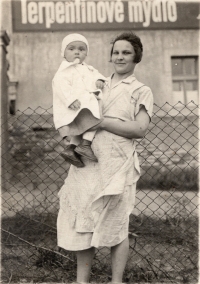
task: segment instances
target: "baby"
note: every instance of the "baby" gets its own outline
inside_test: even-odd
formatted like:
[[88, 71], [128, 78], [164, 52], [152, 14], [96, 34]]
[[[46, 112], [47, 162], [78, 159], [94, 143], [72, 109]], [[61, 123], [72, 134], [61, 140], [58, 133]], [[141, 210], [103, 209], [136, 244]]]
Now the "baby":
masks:
[[[77, 167], [84, 167], [84, 163], [81, 159], [81, 156], [97, 162], [98, 161], [92, 150], [91, 145], [92, 141], [94, 138], [96, 131], [89, 131], [89, 129], [101, 122], [101, 108], [99, 102], [104, 84], [105, 78], [95, 69], [91, 66], [87, 65], [84, 61], [87, 56], [89, 49], [89, 45], [87, 39], [83, 36], [79, 34], [70, 34], [64, 38], [62, 42], [61, 53], [62, 57], [65, 59], [61, 64], [52, 81], [53, 95], [53, 115], [55, 127], [63, 138], [65, 145], [65, 151], [61, 155], [65, 160]], [[67, 137], [70, 137], [70, 145], [68, 142]]]

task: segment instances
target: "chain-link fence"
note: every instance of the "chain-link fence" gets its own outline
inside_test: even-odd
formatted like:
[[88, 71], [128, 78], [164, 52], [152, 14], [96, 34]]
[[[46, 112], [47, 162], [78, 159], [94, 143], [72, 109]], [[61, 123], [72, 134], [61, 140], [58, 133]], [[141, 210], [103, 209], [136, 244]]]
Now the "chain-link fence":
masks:
[[[154, 115], [147, 134], [144, 139], [138, 140], [137, 148], [142, 171], [142, 175], [137, 187], [137, 196], [135, 209], [130, 217], [130, 254], [123, 281], [135, 282], [194, 283], [198, 281], [198, 139], [198, 106], [192, 102], [186, 106], [180, 103], [174, 106], [167, 104], [161, 107], [154, 105]], [[58, 199], [57, 194], [66, 177], [69, 166], [60, 155], [64, 147], [58, 133], [54, 128], [51, 111], [40, 108], [33, 110], [29, 108], [23, 112], [18, 111], [16, 115], [8, 117], [8, 138], [3, 141], [6, 151], [2, 151], [2, 179], [3, 183], [2, 196], [2, 246], [1, 275], [3, 283], [40, 282], [75, 282], [76, 268], [75, 254], [58, 248], [56, 242], [56, 220], [58, 209]], [[100, 282], [108, 282], [111, 276], [110, 261], [110, 252], [108, 248], [97, 249], [91, 275], [91, 281]]]

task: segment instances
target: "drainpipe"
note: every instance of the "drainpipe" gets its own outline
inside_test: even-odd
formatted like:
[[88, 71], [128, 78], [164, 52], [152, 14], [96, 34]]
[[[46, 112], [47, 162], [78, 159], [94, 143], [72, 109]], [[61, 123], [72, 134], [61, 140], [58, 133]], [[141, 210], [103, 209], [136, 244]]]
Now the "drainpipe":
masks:
[[1, 110], [0, 117], [1, 126], [0, 135], [0, 168], [1, 172], [0, 181], [1, 190], [6, 190], [8, 179], [9, 164], [8, 161], [8, 77], [7, 73], [9, 66], [8, 62], [6, 58], [7, 51], [7, 47], [9, 44], [10, 40], [5, 30], [0, 30], [0, 61], [1, 59], [0, 66], [0, 112]]

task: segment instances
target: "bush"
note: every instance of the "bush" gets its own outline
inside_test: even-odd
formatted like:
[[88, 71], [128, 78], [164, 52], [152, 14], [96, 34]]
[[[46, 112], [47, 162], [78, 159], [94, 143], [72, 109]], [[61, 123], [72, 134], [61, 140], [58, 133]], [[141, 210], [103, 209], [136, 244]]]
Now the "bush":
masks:
[[145, 168], [145, 173], [143, 174], [138, 182], [138, 188], [140, 189], [153, 188], [165, 190], [174, 189], [180, 191], [190, 190], [191, 191], [198, 191], [198, 169], [187, 168], [183, 169], [177, 167], [173, 169], [170, 169], [166, 168], [161, 170], [153, 167], [150, 168], [146, 169]]

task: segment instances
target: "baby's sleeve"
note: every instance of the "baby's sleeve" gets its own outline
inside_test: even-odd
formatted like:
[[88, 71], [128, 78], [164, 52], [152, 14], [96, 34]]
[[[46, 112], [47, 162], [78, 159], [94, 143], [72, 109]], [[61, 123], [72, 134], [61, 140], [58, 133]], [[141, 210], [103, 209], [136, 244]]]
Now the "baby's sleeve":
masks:
[[70, 111], [68, 107], [75, 99], [72, 94], [71, 89], [70, 83], [66, 80], [64, 83], [62, 79], [61, 82], [58, 77], [53, 79], [52, 83], [53, 93], [53, 117], [56, 130], [57, 129], [62, 126], [68, 124], [68, 120], [67, 117], [68, 111]]
[[72, 87], [69, 81], [60, 77], [58, 77], [54, 79], [52, 83], [53, 92], [54, 100], [57, 101], [57, 100], [62, 102], [67, 108], [76, 100], [72, 91]]
[[139, 89], [139, 93], [138, 98], [136, 102], [135, 111], [135, 117], [138, 114], [142, 106], [144, 106], [150, 118], [152, 117], [153, 111], [153, 96], [152, 92], [150, 88], [146, 86], [144, 86]]

